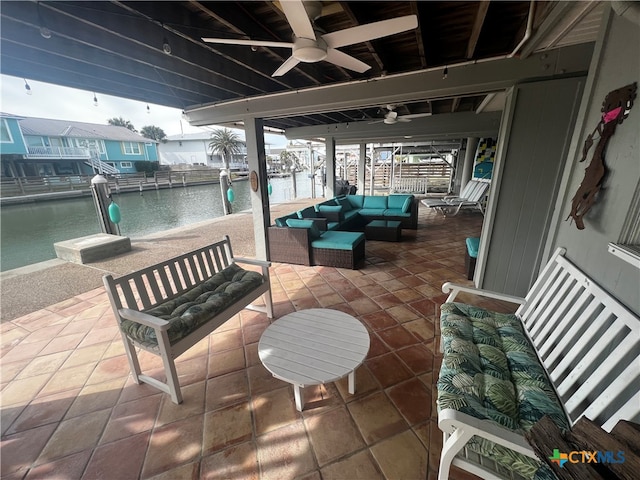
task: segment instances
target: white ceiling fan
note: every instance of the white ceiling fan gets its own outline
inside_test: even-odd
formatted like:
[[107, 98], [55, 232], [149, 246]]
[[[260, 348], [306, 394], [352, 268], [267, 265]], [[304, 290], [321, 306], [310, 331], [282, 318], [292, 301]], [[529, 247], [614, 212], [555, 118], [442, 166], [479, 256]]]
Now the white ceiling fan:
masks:
[[383, 107], [386, 111], [383, 119], [378, 120], [368, 123], [373, 124], [377, 123], [394, 124], [400, 122], [410, 122], [414, 118], [418, 118], [422, 117], [431, 116], [431, 113], [423, 113], [404, 115], [400, 115], [395, 111], [396, 105], [387, 105]]
[[341, 30], [335, 32], [325, 33], [314, 24], [314, 20], [323, 14], [323, 6], [321, 1], [281, 0], [280, 5], [293, 32], [293, 42], [287, 42], [215, 38], [202, 38], [203, 42], [212, 43], [254, 46], [292, 48], [292, 55], [271, 75], [275, 77], [283, 75], [292, 69], [301, 62], [312, 63], [324, 60], [347, 69], [361, 73], [372, 67], [349, 55], [337, 50], [337, 48], [388, 36], [417, 28], [417, 15], [411, 15], [375, 22]]

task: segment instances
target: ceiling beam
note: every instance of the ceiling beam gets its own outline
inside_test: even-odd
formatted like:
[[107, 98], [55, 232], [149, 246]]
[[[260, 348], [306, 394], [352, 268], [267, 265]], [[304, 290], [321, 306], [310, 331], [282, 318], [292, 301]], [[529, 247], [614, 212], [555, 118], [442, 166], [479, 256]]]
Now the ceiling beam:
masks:
[[398, 123], [390, 125], [382, 124], [372, 124], [367, 121], [291, 128], [285, 130], [285, 136], [290, 139], [311, 139], [332, 137], [342, 144], [353, 142], [412, 142], [433, 139], [440, 140], [454, 138], [474, 136], [480, 137], [497, 135], [500, 126], [501, 112], [492, 112], [477, 114], [470, 112], [460, 112], [414, 119], [407, 123]]
[[230, 101], [191, 106], [186, 109], [189, 122], [195, 127], [239, 120], [249, 117], [271, 118], [327, 112], [384, 104], [395, 104], [412, 101], [478, 94], [506, 89], [520, 82], [588, 71], [593, 45], [588, 44], [568, 47], [545, 52], [545, 56], [535, 54], [524, 60], [513, 58], [503, 58], [486, 61], [477, 61], [449, 66], [448, 78], [444, 79], [439, 68], [382, 77], [271, 94]]
[[490, 1], [483, 1], [478, 3], [478, 9], [475, 16], [474, 23], [471, 34], [469, 40], [467, 48], [466, 58], [471, 60], [474, 56], [475, 50], [486, 16], [489, 7]]

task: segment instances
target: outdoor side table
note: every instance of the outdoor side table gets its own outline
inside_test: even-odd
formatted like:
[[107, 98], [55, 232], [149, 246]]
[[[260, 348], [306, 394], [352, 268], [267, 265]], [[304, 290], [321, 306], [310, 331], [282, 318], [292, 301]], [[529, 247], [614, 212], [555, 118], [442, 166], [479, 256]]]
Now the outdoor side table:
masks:
[[329, 309], [308, 309], [289, 314], [277, 320], [264, 331], [258, 344], [258, 355], [265, 368], [275, 377], [293, 385], [297, 411], [302, 411], [303, 403], [301, 388], [308, 386], [334, 382], [348, 375], [348, 387], [350, 395], [355, 393], [355, 369], [362, 364], [368, 352], [370, 344], [369, 334], [363, 324], [352, 316], [340, 311]]
[[366, 239], [370, 240], [393, 241], [400, 241], [401, 237], [401, 221], [372, 220], [365, 227], [365, 233]]

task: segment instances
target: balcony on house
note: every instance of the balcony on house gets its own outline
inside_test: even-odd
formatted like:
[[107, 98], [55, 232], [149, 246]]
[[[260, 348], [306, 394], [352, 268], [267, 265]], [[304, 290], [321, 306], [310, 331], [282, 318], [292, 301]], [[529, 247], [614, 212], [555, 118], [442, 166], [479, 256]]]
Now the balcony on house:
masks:
[[28, 152], [25, 158], [34, 159], [43, 158], [66, 159], [80, 159], [89, 160], [91, 156], [90, 150], [85, 148], [71, 147], [63, 147], [57, 146], [53, 147], [49, 146], [28, 146]]

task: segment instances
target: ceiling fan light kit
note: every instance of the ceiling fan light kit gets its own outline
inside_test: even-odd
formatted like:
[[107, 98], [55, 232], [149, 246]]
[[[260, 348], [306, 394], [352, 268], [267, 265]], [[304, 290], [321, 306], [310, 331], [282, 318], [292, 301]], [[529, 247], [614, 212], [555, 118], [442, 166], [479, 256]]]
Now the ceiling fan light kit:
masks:
[[[352, 27], [334, 32], [324, 33], [314, 24], [314, 20], [324, 13], [324, 8], [321, 2], [296, 0], [288, 0], [279, 3], [282, 10], [293, 32], [293, 43], [287, 42], [214, 38], [202, 38], [203, 42], [223, 44], [247, 45], [253, 47], [292, 48], [292, 55], [271, 75], [275, 77], [284, 75], [300, 63], [314, 63], [325, 60], [340, 67], [360, 73], [367, 71], [371, 67], [358, 59], [338, 50], [339, 47], [347, 46], [393, 35], [417, 28], [417, 15], [409, 15]], [[327, 13], [336, 13], [332, 9], [328, 9]]]

